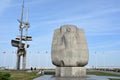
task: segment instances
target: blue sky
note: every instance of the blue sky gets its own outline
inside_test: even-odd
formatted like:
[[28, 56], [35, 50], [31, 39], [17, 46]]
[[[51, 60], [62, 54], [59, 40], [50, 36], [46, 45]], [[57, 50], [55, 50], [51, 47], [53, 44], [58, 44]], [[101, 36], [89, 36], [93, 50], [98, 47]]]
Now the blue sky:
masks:
[[[24, 18], [26, 15], [26, 11], [28, 7], [29, 9], [29, 21], [31, 25], [29, 29], [29, 36], [30, 34], [33, 38], [33, 42], [29, 42], [30, 46], [28, 50], [27, 57], [27, 67], [34, 66], [46, 67], [50, 67], [54, 65], [51, 64], [51, 47], [53, 35], [54, 30], [59, 27], [66, 24], [73, 24], [79, 27], [80, 28], [84, 29], [87, 41], [89, 48], [89, 63], [87, 66], [116, 66], [120, 66], [119, 57], [120, 59], [120, 4], [120, 0], [25, 0], [25, 13]], [[19, 36], [19, 24], [16, 19], [20, 19], [21, 11], [22, 0], [0, 0], [0, 6], [1, 4], [0, 11], [0, 62], [0, 66], [4, 66], [15, 67], [16, 63], [16, 53], [15, 55], [16, 48], [11, 46], [11, 39], [14, 39], [18, 34]], [[2, 52], [6, 52], [5, 54]], [[45, 52], [47, 51], [48, 53]]]

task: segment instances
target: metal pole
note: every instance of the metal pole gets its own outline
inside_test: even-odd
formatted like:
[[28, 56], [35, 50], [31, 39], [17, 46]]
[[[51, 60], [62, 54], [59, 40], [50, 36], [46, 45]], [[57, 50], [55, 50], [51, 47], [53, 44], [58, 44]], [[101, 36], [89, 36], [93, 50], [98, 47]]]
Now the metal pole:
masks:
[[22, 8], [21, 19], [19, 29], [20, 27], [20, 49], [22, 49], [22, 40], [23, 28], [22, 29], [23, 25], [23, 21], [24, 9], [24, 0], [23, 1]]
[[95, 51], [95, 68], [97, 68], [97, 55]]
[[18, 50], [17, 55], [17, 70], [21, 69], [20, 68], [20, 60], [21, 56], [20, 58], [21, 54], [20, 56], [21, 52], [20, 50], [23, 49], [22, 44], [22, 40], [23, 28], [23, 21], [24, 9], [24, 0], [23, 1], [22, 8], [21, 19], [19, 29], [20, 27], [20, 38], [19, 43], [20, 41]]

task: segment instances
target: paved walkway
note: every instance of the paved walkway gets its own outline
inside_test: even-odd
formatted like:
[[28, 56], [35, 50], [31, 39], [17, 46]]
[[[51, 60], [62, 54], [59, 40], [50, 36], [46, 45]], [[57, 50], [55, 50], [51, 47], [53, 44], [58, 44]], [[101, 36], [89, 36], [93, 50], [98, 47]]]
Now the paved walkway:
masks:
[[71, 78], [73, 77], [69, 78], [65, 78], [55, 77], [52, 75], [46, 75], [39, 77], [33, 80], [110, 80], [107, 78], [113, 78], [120, 79], [120, 77], [116, 77], [108, 76], [110, 77], [106, 76], [101, 76], [89, 75], [85, 78]]
[[[85, 78], [71, 78], [73, 77], [68, 78], [64, 78], [56, 77], [52, 75], [44, 75], [40, 77], [39, 77], [33, 80], [110, 80], [107, 78], [111, 78], [120, 79], [120, 77], [106, 76], [101, 76], [91, 75], [87, 75], [87, 77]], [[120, 76], [120, 73], [116, 72], [112, 72], [104, 71], [93, 70], [93, 71], [97, 72], [95, 71], [108, 73], [115, 74], [119, 74]]]

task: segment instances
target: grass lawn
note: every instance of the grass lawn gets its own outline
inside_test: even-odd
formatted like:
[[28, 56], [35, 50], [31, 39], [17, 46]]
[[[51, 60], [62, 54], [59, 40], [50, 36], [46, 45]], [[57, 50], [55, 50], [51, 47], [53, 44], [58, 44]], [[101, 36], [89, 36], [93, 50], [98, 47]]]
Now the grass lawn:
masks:
[[33, 72], [19, 71], [8, 71], [4, 72], [6, 71], [0, 73], [7, 73], [8, 74], [9, 73], [10, 74], [10, 78], [7, 80], [33, 80], [35, 78], [41, 76], [36, 73], [38, 72]]
[[[32, 79], [39, 77], [40, 75], [36, 74], [38, 73], [33, 71], [33, 72], [19, 71], [0, 71], [0, 80], [34, 80]], [[88, 71], [87, 70], [87, 75], [91, 75], [104, 76], [113, 76], [120, 77], [120, 74], [114, 74], [102, 72]], [[54, 75], [56, 73], [52, 71], [45, 71], [45, 76], [46, 74], [50, 74]], [[8, 78], [6, 79], [1, 79], [1, 75], [5, 76], [6, 77]], [[120, 79], [114, 79], [110, 78], [110, 80], [120, 80]], [[7, 75], [6, 76], [6, 74], [7, 74]], [[3, 78], [4, 78], [4, 77], [3, 76]]]
[[88, 75], [92, 75], [103, 76], [113, 76], [120, 77], [120, 74], [115, 74], [102, 72], [87, 72]]
[[120, 80], [120, 79], [115, 79], [109, 78], [109, 80]]
[[[103, 76], [111, 76], [120, 77], [120, 74], [114, 74], [102, 72], [93, 72], [95, 71], [91, 72], [88, 71], [87, 73], [88, 75], [92, 75]], [[109, 78], [109, 80], [120, 80], [120, 79]]]

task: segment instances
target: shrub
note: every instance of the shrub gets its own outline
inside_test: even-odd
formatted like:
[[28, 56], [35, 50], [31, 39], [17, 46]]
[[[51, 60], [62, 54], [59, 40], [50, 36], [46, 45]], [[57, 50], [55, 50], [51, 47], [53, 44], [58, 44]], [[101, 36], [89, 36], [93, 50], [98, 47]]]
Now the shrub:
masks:
[[9, 80], [10, 76], [10, 73], [0, 72], [0, 80]]

